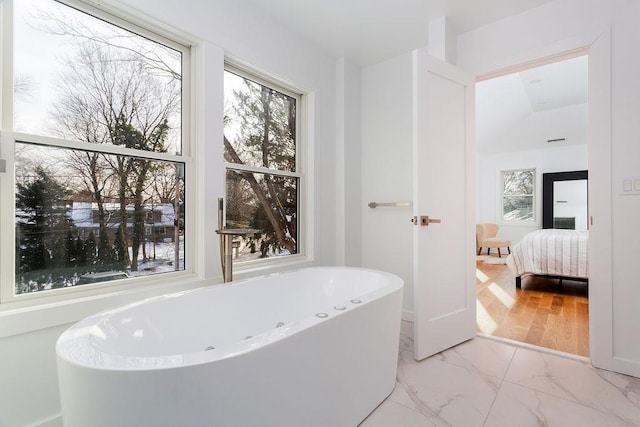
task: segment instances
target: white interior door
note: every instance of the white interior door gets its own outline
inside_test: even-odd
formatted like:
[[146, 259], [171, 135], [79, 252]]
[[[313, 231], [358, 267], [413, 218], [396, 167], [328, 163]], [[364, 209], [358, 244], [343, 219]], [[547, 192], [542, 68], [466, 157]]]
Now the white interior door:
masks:
[[[414, 228], [414, 358], [420, 360], [473, 337], [476, 333], [475, 243], [475, 149], [474, 145], [475, 129], [475, 80], [472, 75], [428, 55], [425, 50], [416, 50], [413, 54], [413, 104], [414, 194]], [[428, 223], [424, 216], [441, 221]]]

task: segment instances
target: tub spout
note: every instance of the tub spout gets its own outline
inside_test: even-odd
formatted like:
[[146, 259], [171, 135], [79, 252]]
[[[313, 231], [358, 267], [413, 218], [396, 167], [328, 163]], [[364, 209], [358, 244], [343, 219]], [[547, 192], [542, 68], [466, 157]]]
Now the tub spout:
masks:
[[222, 266], [224, 281], [225, 283], [233, 280], [233, 276], [232, 272], [233, 266], [232, 260], [233, 256], [233, 238], [236, 236], [243, 236], [250, 237], [260, 230], [253, 229], [232, 229], [223, 228], [216, 230], [222, 240], [222, 245], [224, 256], [222, 259]]

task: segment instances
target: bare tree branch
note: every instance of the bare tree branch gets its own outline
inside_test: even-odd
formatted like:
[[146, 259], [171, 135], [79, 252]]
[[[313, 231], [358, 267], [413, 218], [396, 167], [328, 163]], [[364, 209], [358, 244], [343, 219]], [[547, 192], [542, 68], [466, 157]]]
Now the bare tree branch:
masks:
[[[295, 253], [295, 245], [293, 241], [286, 236], [277, 217], [276, 216], [272, 208], [272, 204], [259, 183], [251, 172], [238, 171], [239, 175], [243, 177], [248, 182], [259, 201], [263, 210], [274, 230], [278, 239], [290, 253]], [[244, 164], [225, 135], [224, 135], [225, 156], [229, 162], [240, 164]]]

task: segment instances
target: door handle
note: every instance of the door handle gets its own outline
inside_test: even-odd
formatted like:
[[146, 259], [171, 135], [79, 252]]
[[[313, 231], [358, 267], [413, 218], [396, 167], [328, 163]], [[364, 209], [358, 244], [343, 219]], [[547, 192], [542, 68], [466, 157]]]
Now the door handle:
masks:
[[[422, 226], [427, 226], [431, 223], [441, 223], [441, 219], [431, 218], [428, 216], [420, 216], [419, 219], [419, 224]], [[415, 216], [411, 219], [411, 221], [414, 225], [418, 225], [418, 218], [419, 217]]]

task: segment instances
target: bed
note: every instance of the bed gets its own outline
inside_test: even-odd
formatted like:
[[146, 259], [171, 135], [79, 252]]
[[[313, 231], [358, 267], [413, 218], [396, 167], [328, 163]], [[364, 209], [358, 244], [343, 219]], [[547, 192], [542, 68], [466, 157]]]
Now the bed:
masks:
[[530, 275], [543, 276], [561, 279], [565, 278], [579, 281], [588, 282], [588, 256], [587, 251], [588, 231], [549, 229], [542, 229], [530, 233], [524, 236], [520, 242], [513, 246], [511, 255], [507, 259], [507, 264], [509, 268], [516, 277], [516, 287], [521, 288], [522, 278]]

